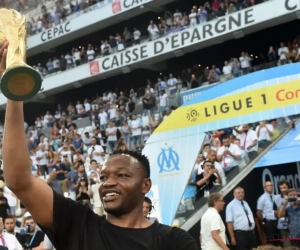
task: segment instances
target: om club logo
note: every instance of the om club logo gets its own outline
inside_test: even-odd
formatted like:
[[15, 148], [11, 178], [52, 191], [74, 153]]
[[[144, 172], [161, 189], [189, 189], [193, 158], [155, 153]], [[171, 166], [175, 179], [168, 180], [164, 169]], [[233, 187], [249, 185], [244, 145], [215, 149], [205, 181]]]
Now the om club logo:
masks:
[[199, 116], [199, 112], [195, 109], [191, 109], [187, 112], [186, 116], [188, 120], [188, 121], [195, 122], [196, 122]]
[[159, 173], [167, 172], [178, 171], [180, 170], [179, 165], [179, 157], [177, 153], [170, 147], [168, 148], [162, 148], [160, 153], [157, 159], [157, 163], [159, 167]]

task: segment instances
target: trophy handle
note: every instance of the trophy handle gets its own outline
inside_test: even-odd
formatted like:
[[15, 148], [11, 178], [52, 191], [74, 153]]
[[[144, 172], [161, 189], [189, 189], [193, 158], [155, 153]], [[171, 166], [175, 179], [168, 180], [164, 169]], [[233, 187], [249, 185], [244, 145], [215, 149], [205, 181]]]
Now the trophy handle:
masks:
[[37, 71], [30, 67], [26, 66], [19, 66], [15, 67], [12, 67], [6, 70], [1, 79], [0, 83], [1, 93], [9, 99], [15, 101], [26, 101], [30, 99], [36, 95], [40, 91], [42, 84], [42, 79], [41, 75]]

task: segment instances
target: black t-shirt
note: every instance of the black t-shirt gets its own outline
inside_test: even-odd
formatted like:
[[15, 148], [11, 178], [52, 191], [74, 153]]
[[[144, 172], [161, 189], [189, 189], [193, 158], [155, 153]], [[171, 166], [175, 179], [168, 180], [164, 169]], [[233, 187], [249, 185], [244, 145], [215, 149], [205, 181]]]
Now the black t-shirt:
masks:
[[[209, 178], [207, 182], [206, 182], [200, 187], [198, 188], [204, 188], [202, 187], [210, 189], [213, 187], [213, 183], [218, 179], [216, 175], [214, 174], [212, 174]], [[198, 181], [204, 178], [204, 174], [202, 172], [201, 174], [196, 176], [196, 180]]]
[[44, 233], [41, 231], [39, 230], [34, 233], [36, 234], [31, 235], [27, 234], [23, 235], [18, 234], [20, 235], [16, 236], [19, 242], [25, 250], [27, 248], [31, 248], [38, 247], [44, 240]]
[[194, 250], [198, 249], [195, 241], [188, 233], [181, 229], [177, 228], [173, 228], [155, 222], [149, 228], [139, 229], [121, 228], [111, 224], [105, 220], [105, 216], [98, 216], [89, 208], [79, 203], [66, 198], [54, 192], [54, 203], [53, 228], [52, 232], [45, 230], [44, 231], [48, 236], [57, 250]]

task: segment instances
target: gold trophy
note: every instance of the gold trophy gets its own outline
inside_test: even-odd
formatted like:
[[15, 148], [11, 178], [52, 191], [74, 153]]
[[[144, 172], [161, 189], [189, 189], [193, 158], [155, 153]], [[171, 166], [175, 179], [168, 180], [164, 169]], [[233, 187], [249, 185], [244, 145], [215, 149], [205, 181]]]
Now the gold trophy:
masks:
[[18, 12], [12, 9], [0, 9], [0, 43], [6, 40], [9, 42], [8, 53], [7, 51], [6, 72], [1, 76], [0, 84], [1, 92], [9, 99], [15, 101], [25, 101], [30, 99], [40, 91], [42, 83], [41, 74], [26, 64], [26, 32], [25, 17]]

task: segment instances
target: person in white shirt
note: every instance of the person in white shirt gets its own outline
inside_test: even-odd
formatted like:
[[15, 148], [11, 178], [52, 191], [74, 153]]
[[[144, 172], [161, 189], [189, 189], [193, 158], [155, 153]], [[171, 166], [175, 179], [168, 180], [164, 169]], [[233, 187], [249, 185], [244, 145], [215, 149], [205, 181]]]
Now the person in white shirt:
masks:
[[76, 106], [77, 114], [80, 114], [81, 110], [83, 107], [83, 106], [79, 100], [78, 99]]
[[48, 162], [47, 157], [47, 153], [45, 149], [45, 145], [43, 144], [39, 144], [38, 149], [39, 149], [36, 153], [36, 159], [40, 168], [41, 173], [42, 177], [43, 175], [45, 178], [48, 173], [48, 169], [47, 164]]
[[236, 138], [240, 139], [241, 147], [247, 154], [251, 162], [254, 159], [258, 156], [258, 152], [257, 135], [255, 131], [251, 129], [249, 124], [245, 124], [237, 128], [233, 128], [236, 133], [237, 133]]
[[134, 44], [140, 44], [140, 42], [141, 32], [135, 28], [134, 29], [133, 36], [134, 40]]
[[88, 193], [91, 198], [92, 198], [93, 202], [93, 211], [100, 216], [104, 215], [105, 213], [105, 209], [104, 211], [103, 205], [100, 199], [99, 193], [98, 191], [100, 186], [100, 182], [99, 177], [95, 174], [97, 173], [93, 173], [88, 177], [89, 181]]
[[[227, 178], [226, 178], [224, 170], [225, 170], [222, 165], [218, 162], [217, 161], [217, 153], [216, 151], [211, 149], [208, 153], [206, 159], [207, 160], [211, 161], [213, 163], [213, 167], [218, 170], [219, 175], [221, 179], [220, 181], [220, 185], [221, 183], [223, 187], [224, 186], [227, 184]], [[214, 183], [215, 185], [219, 185], [218, 183]], [[202, 167], [201, 168], [202, 170]]]
[[222, 139], [223, 146], [218, 149], [217, 154], [217, 159], [221, 164], [224, 169], [225, 172], [227, 172], [231, 170], [233, 168], [238, 166], [240, 157], [242, 153], [240, 149], [237, 145], [230, 143], [230, 139], [228, 135], [224, 135]]
[[91, 105], [88, 100], [89, 99], [85, 99], [84, 101], [85, 111], [88, 112], [91, 110]]
[[113, 153], [114, 150], [116, 146], [117, 140], [117, 128], [115, 127], [115, 123], [111, 121], [110, 120], [108, 128], [106, 128], [106, 133], [108, 144], [110, 148], [111, 153]]
[[197, 14], [194, 9], [191, 9], [191, 13], [189, 14], [190, 26], [192, 27], [197, 25]]
[[285, 46], [283, 42], [280, 43], [280, 48], [278, 50], [278, 54], [280, 62], [281, 65], [286, 64], [288, 62], [287, 58], [288, 60], [289, 51], [287, 47]]
[[115, 120], [116, 118], [117, 110], [115, 105], [113, 103], [112, 105], [111, 103], [110, 108], [108, 111], [110, 121], [111, 120]]
[[211, 193], [208, 198], [208, 205], [209, 207], [202, 217], [201, 222], [201, 230], [200, 234], [201, 250], [229, 250], [226, 244], [226, 237], [225, 233], [226, 229], [222, 219], [219, 213], [224, 209], [225, 203], [222, 195], [218, 193]]
[[103, 150], [102, 146], [96, 144], [97, 142], [97, 140], [94, 136], [91, 141], [92, 146], [88, 149], [88, 154], [90, 159], [92, 160], [96, 160], [99, 165], [102, 165], [104, 161], [103, 157], [105, 156], [104, 150]]
[[72, 52], [73, 56], [73, 61], [74, 61], [76, 66], [79, 66], [81, 63], [80, 51], [76, 48], [75, 49], [74, 48]]
[[241, 52], [241, 57], [239, 59], [241, 63], [241, 66], [243, 75], [245, 75], [249, 73], [250, 73], [250, 65], [251, 67], [250, 63], [252, 59], [249, 56], [247, 52]]
[[167, 111], [168, 96], [165, 92], [165, 90], [161, 90], [160, 93], [159, 100], [160, 100], [159, 104], [159, 108], [160, 116], [162, 117], [163, 114], [166, 109]]
[[7, 247], [2, 249], [15, 250], [21, 250], [23, 249], [21, 245], [17, 239], [16, 239], [15, 235], [11, 234], [12, 233], [3, 232], [4, 227], [4, 223], [2, 218], [0, 218], [0, 246]]
[[173, 15], [174, 19], [177, 23], [179, 23], [182, 16], [182, 13], [178, 10], [180, 9], [176, 9], [176, 11]]
[[194, 170], [196, 173], [196, 175], [198, 175], [202, 173], [203, 172], [202, 165], [205, 159], [203, 155], [203, 154], [200, 153], [197, 158], [196, 162], [194, 166]]
[[265, 123], [267, 122], [265, 121], [261, 121], [259, 125], [256, 127], [256, 131], [258, 139], [258, 153], [262, 152], [263, 150], [271, 144], [271, 137], [272, 137], [274, 132], [274, 128], [273, 125]]
[[229, 62], [227, 61], [224, 62], [223, 72], [225, 79], [225, 81], [232, 79], [233, 75], [232, 74], [232, 68], [231, 64], [227, 63]]
[[155, 40], [159, 38], [159, 30], [156, 24], [153, 24], [155, 23], [151, 20], [147, 30], [148, 30], [149, 34], [151, 40]]
[[56, 58], [54, 56], [53, 60], [53, 64], [54, 72], [58, 72], [60, 69], [60, 61]]
[[93, 61], [95, 58], [95, 52], [91, 44], [90, 45], [89, 43], [88, 48], [86, 52], [88, 61]]
[[170, 73], [169, 78], [167, 83], [170, 91], [170, 95], [174, 95], [177, 91], [177, 80], [174, 76], [173, 78], [173, 74], [171, 74]]
[[132, 136], [133, 144], [136, 151], [139, 147], [141, 147], [141, 143], [142, 127], [140, 120], [139, 121], [134, 113], [132, 116], [131, 126]]
[[69, 69], [73, 68], [73, 63], [74, 65], [73, 60], [73, 58], [68, 52], [65, 57], [65, 59], [67, 62], [67, 69]]
[[107, 126], [107, 120], [108, 116], [106, 112], [101, 108], [98, 115], [101, 129], [104, 129], [105, 130]]

